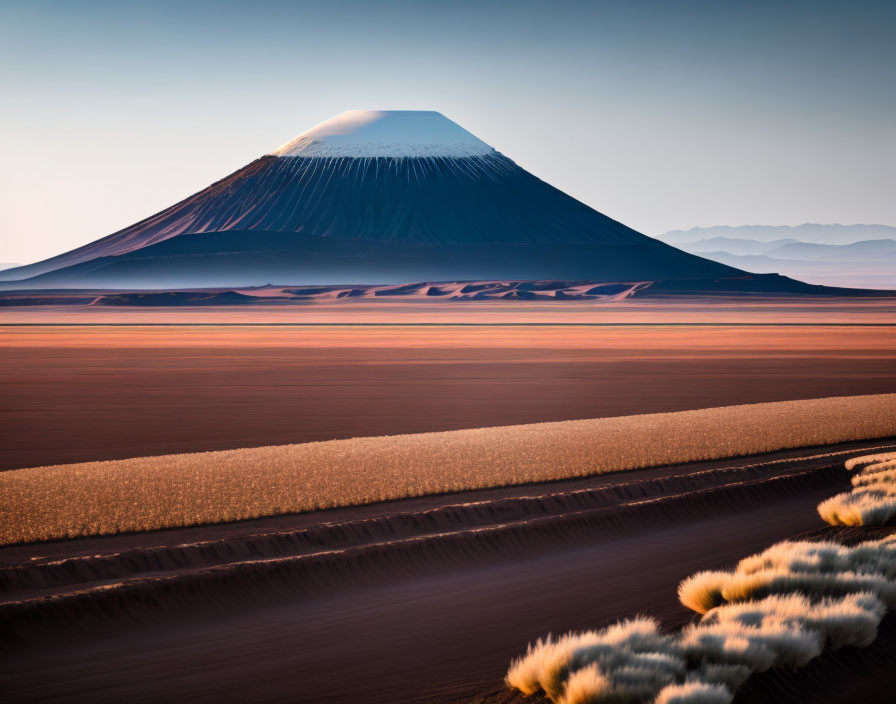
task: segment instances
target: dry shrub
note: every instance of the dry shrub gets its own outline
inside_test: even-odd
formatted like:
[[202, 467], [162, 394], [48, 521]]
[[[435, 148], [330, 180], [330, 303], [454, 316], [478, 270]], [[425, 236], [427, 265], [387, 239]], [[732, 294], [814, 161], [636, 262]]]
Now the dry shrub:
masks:
[[661, 465], [737, 456], [788, 448], [896, 435], [896, 393], [746, 405], [690, 411], [386, 437], [359, 438], [291, 445], [32, 468], [0, 473], [0, 544], [5, 544], [233, 521], [431, 494], [569, 478]]
[[889, 524], [896, 515], [896, 497], [889, 495], [872, 492], [855, 492], [840, 494], [818, 505], [818, 511], [822, 518], [831, 525], [857, 526], [868, 525], [882, 525]]
[[733, 700], [733, 695], [723, 684], [704, 682], [694, 680], [679, 684], [669, 685], [662, 690], [655, 700], [655, 704], [730, 704]]
[[772, 626], [795, 626], [805, 631], [815, 633], [834, 649], [848, 645], [863, 647], [869, 645], [875, 637], [877, 627], [886, 610], [885, 604], [874, 594], [865, 592], [851, 594], [838, 598], [828, 598], [813, 600], [799, 593], [772, 596], [761, 600], [729, 604], [716, 608], [704, 616], [700, 622], [701, 627], [714, 625], [741, 628], [755, 628], [760, 630], [764, 639]]
[[803, 621], [808, 628], [824, 633], [830, 646], [835, 649], [845, 646], [868, 647], [876, 637], [878, 626], [886, 610], [886, 605], [872, 593], [858, 593], [849, 595], [839, 600], [823, 602], [801, 607], [804, 609]]
[[639, 617], [620, 622], [603, 630], [567, 634], [557, 639], [548, 638], [530, 646], [526, 654], [512, 663], [505, 678], [508, 685], [529, 694], [542, 689], [552, 700], [561, 704], [590, 704], [600, 702], [614, 702], [641, 701], [652, 698], [663, 688], [685, 676], [685, 664], [676, 647], [674, 638], [661, 633], [654, 618]]
[[589, 704], [600, 700], [612, 687], [611, 681], [602, 673], [597, 665], [593, 664], [582, 668], [572, 673], [567, 681], [562, 701], [565, 704]]
[[555, 639], [550, 635], [529, 645], [526, 654], [512, 662], [505, 679], [508, 686], [518, 689], [527, 695], [535, 693], [540, 689], [556, 691], [554, 683], [577, 647], [595, 642], [600, 638], [594, 630], [578, 633], [570, 633]]
[[864, 465], [875, 465], [881, 463], [896, 461], [896, 453], [891, 452], [861, 456], [847, 460], [845, 464], [846, 469], [851, 470]]
[[704, 662], [699, 669], [699, 679], [704, 682], [723, 685], [732, 691], [735, 690], [747, 680], [752, 673], [751, 669], [745, 665], [739, 664]]
[[703, 571], [693, 575], [681, 582], [678, 588], [678, 596], [682, 604], [699, 613], [705, 613], [711, 609], [722, 604], [725, 600], [721, 593], [730, 576], [728, 572], [708, 571]]
[[[876, 472], [859, 474], [852, 477], [851, 482], [854, 487], [859, 487], [868, 486], [874, 484], [892, 484], [896, 483], [896, 468], [889, 468], [885, 470], [880, 470]], [[896, 462], [891, 466], [896, 467]]]
[[746, 666], [751, 672], [767, 670], [775, 664], [776, 654], [766, 643], [751, 639], [737, 629], [720, 626], [702, 626], [698, 624], [687, 627], [682, 633], [681, 644], [683, 652], [699, 665], [704, 663]]
[[[846, 646], [866, 647], [872, 643], [887, 607], [896, 607], [896, 534], [880, 540], [868, 541], [849, 547], [834, 542], [783, 541], [740, 561], [733, 571], [702, 571], [682, 581], [677, 590], [681, 603], [702, 615], [698, 622], [690, 624], [674, 636], [662, 634], [654, 620], [643, 617], [622, 622], [602, 631], [566, 635], [556, 640], [539, 641], [521, 658], [512, 663], [506, 682], [530, 695], [541, 688], [556, 704], [595, 704], [617, 702], [668, 704], [711, 704], [732, 702], [733, 692], [753, 673], [775, 667], [801, 668], [820, 655], [826, 645], [834, 649]], [[820, 504], [819, 513], [855, 510], [859, 523], [869, 521], [869, 510], [896, 499], [896, 453], [850, 459], [846, 468], [864, 467], [863, 473], [853, 480], [853, 491]]]
[[529, 695], [541, 689], [557, 704], [597, 704], [613, 702], [731, 701], [731, 693], [753, 673], [775, 667], [802, 668], [821, 653], [826, 643], [835, 648], [848, 645], [862, 647], [871, 644], [886, 607], [874, 593], [857, 593], [838, 598], [813, 599], [798, 593], [718, 606], [674, 636], [661, 633], [655, 620], [642, 617], [621, 622], [602, 631], [567, 634], [557, 639], [540, 640], [510, 666], [505, 682]]
[[818, 512], [825, 521], [832, 525], [856, 526], [861, 525], [883, 525], [891, 522], [896, 516], [896, 453], [884, 453], [853, 458], [844, 463], [847, 469], [851, 470], [861, 467], [861, 472], [852, 478], [853, 489], [825, 500], [818, 505]]
[[881, 540], [864, 542], [853, 547], [828, 542], [784, 541], [741, 561], [732, 572], [701, 572], [682, 582], [678, 590], [682, 602], [704, 615], [675, 635], [661, 633], [655, 620], [644, 617], [626, 620], [601, 631], [586, 631], [538, 641], [529, 647], [526, 654], [512, 663], [505, 682], [529, 695], [541, 689], [557, 704], [708, 702], [731, 702], [735, 690], [753, 673], [776, 667], [801, 668], [820, 655], [824, 647], [870, 646], [888, 605], [896, 602], [896, 535]]
[[831, 573], [790, 572], [782, 570], [769, 570], [750, 574], [734, 574], [723, 590], [722, 595], [726, 602], [734, 602], [760, 598], [769, 595], [789, 594], [795, 592], [806, 593], [818, 596], [844, 595], [860, 592], [869, 592], [877, 594], [890, 606], [896, 605], [896, 584], [877, 574], [865, 574], [853, 572]]
[[683, 581], [679, 587], [679, 595], [683, 604], [700, 613], [705, 613], [718, 604], [756, 599], [769, 595], [799, 592], [817, 597], [867, 592], [875, 595], [890, 606], [896, 606], [896, 541], [888, 538], [851, 547], [829, 542], [785, 541], [774, 545], [761, 553], [741, 560], [733, 571], [701, 573]]

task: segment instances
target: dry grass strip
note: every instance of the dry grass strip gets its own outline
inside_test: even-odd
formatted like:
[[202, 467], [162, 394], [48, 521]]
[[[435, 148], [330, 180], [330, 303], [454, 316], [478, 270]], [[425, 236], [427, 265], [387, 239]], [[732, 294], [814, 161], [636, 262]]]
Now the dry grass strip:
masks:
[[560, 479], [668, 464], [723, 458], [782, 449], [896, 435], [896, 393], [733, 406], [690, 411], [396, 436], [376, 437], [22, 469], [0, 473], [0, 544], [5, 544], [223, 522], [381, 501], [429, 494]]

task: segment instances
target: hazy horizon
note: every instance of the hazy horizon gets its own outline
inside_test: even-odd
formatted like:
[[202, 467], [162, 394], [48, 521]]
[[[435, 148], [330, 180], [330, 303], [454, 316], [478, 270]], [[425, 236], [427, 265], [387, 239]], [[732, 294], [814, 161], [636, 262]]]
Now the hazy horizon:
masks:
[[1, 72], [9, 99], [0, 114], [4, 156], [0, 179], [0, 260], [24, 264], [56, 255], [121, 229], [188, 196], [324, 120], [350, 108], [438, 110], [539, 177], [611, 217], [653, 237], [669, 230], [740, 223], [794, 225], [810, 222], [896, 224], [896, 142], [893, 124], [896, 51], [890, 39], [896, 20], [896, 7], [886, 2], [755, 4], [692, 2], [571, 3], [460, 3], [451, 5], [399, 2], [317, 5], [267, 1], [252, 5], [195, 3], [124, 7], [111, 3], [10, 2], [0, 6]]

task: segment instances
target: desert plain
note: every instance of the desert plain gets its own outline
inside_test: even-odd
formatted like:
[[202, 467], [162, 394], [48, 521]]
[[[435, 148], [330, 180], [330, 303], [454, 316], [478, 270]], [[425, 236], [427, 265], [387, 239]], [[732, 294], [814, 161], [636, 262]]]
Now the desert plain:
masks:
[[5, 436], [0, 468], [7, 469], [84, 461], [360, 437], [663, 412], [739, 404], [896, 391], [896, 304], [891, 300], [749, 300], [590, 304], [449, 302], [438, 305], [373, 301], [256, 310], [226, 309], [5, 309], [1, 318], [0, 360], [7, 371], [0, 383], [4, 405], [0, 413]]
[[[130, 701], [533, 702], [502, 684], [509, 662], [545, 633], [606, 626], [621, 618], [647, 613], [673, 629], [694, 618], [675, 596], [678, 582], [699, 570], [728, 568], [742, 557], [794, 536], [859, 538], [872, 528], [825, 529], [815, 505], [850, 484], [843, 462], [853, 455], [896, 450], [896, 435], [885, 416], [869, 435], [728, 457], [521, 484], [488, 486], [244, 520], [37, 542], [15, 542], [0, 548], [0, 609], [5, 623], [0, 683], [8, 701]], [[675, 412], [747, 404], [896, 393], [896, 305], [890, 300], [736, 300], [692, 302], [449, 304], [362, 302], [245, 312], [238, 309], [69, 309], [62, 315], [47, 307], [7, 310], [0, 321], [2, 470], [20, 469], [313, 442]], [[739, 690], [736, 701], [806, 701], [840, 701], [848, 690], [875, 702], [893, 681], [885, 662], [896, 632], [888, 616], [874, 645], [826, 655], [806, 671], [758, 674]]]

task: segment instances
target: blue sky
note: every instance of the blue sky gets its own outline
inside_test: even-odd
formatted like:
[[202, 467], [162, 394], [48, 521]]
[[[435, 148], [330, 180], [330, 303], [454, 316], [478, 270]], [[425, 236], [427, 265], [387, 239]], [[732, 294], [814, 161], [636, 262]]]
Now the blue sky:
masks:
[[182, 199], [323, 120], [347, 109], [433, 109], [451, 118], [540, 177], [603, 212], [651, 235], [675, 228], [717, 224], [896, 223], [896, 2], [705, 2], [628, 0], [623, 2], [265, 2], [55, 2], [0, 0], [0, 207], [0, 261], [25, 263], [52, 255], [110, 233]]

